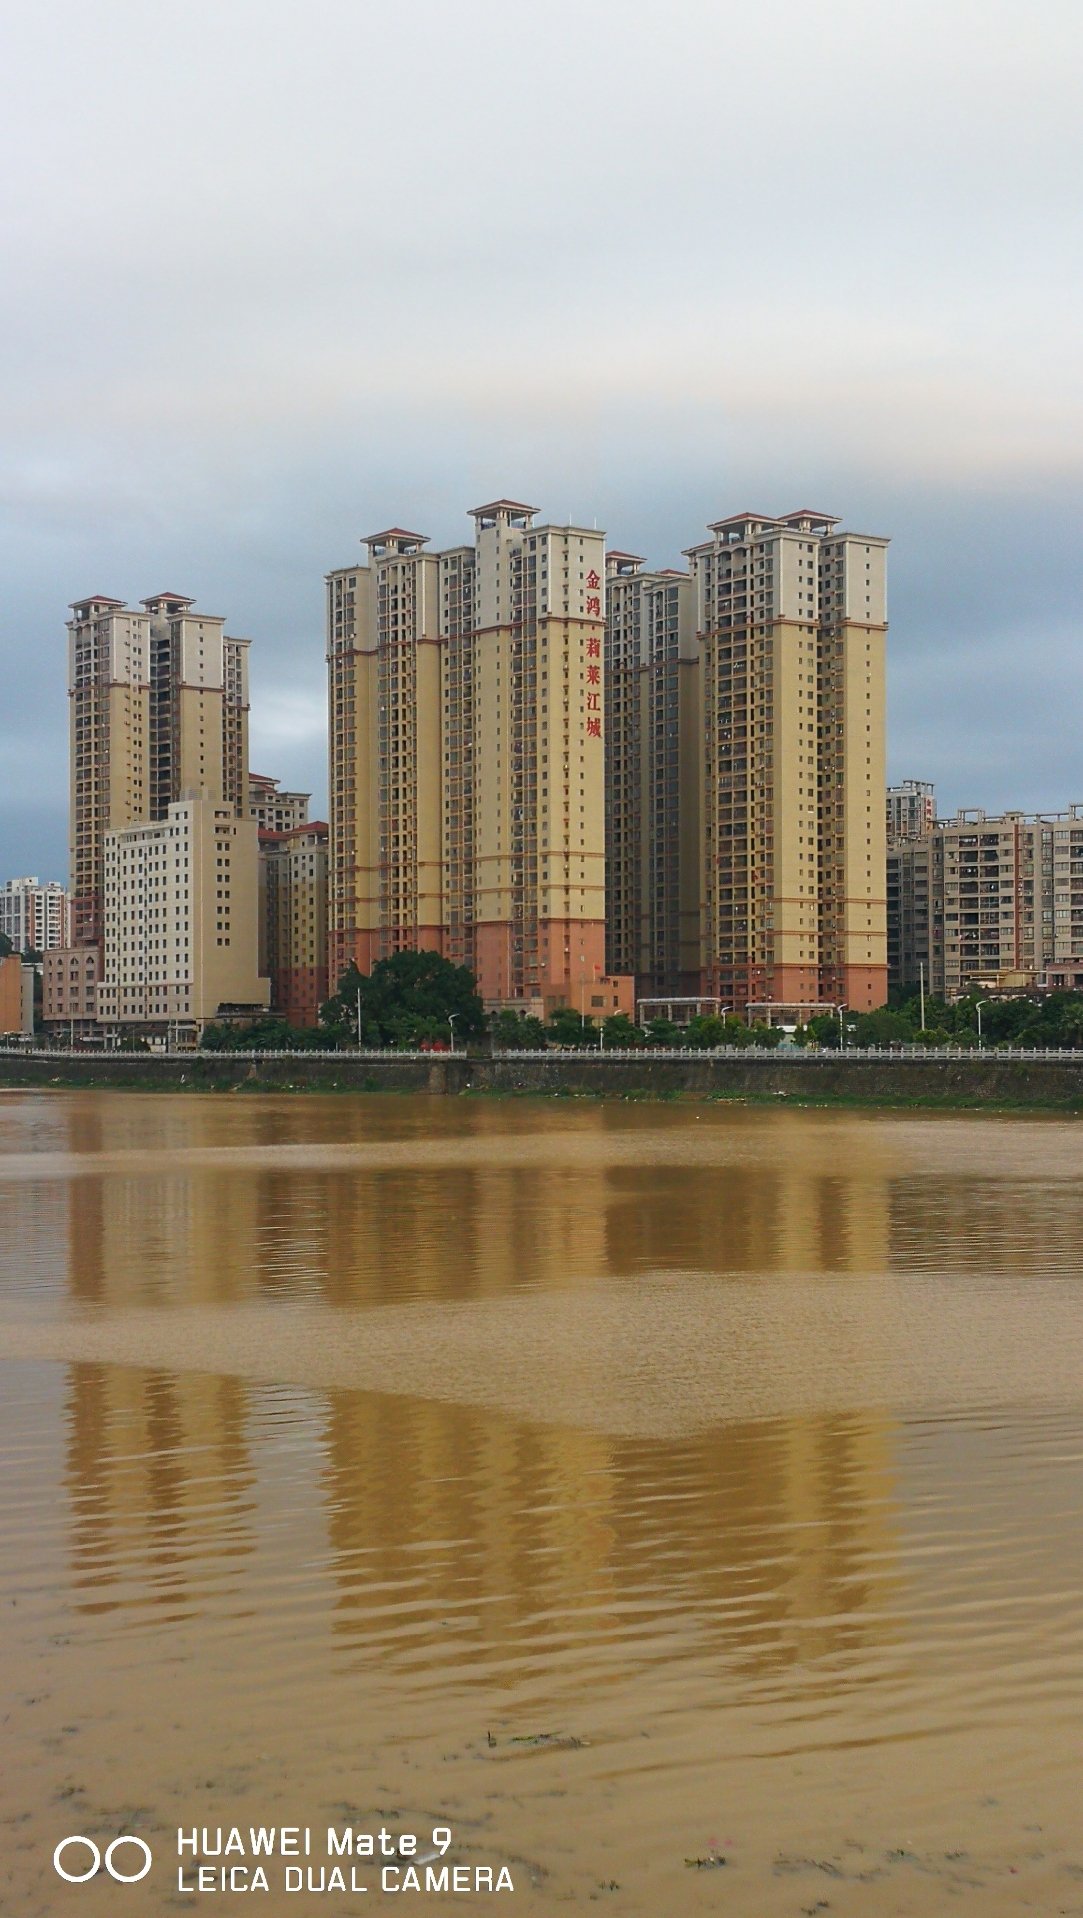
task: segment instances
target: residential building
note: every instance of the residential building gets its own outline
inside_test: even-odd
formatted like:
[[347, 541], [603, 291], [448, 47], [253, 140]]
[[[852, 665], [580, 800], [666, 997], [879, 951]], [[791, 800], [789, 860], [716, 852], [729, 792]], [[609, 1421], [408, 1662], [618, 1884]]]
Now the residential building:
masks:
[[34, 1030], [34, 989], [35, 967], [24, 963], [17, 953], [0, 958], [0, 1038], [32, 1035]]
[[908, 779], [895, 786], [888, 786], [886, 797], [886, 829], [888, 846], [897, 841], [923, 838], [932, 828], [935, 821], [935, 786], [930, 782]]
[[106, 834], [104, 850], [104, 962], [98, 994], [98, 1020], [117, 1028], [140, 1026], [171, 1038], [197, 1040], [208, 1021], [256, 1016], [269, 1005], [269, 983], [258, 975], [257, 828], [223, 800], [190, 796], [169, 805], [165, 819], [140, 823]]
[[953, 1000], [978, 983], [1059, 984], [1083, 965], [1083, 805], [1073, 805], [1064, 812], [1046, 815], [1012, 812], [990, 817], [981, 808], [962, 811], [950, 820], [938, 821], [923, 838], [895, 841], [888, 851], [889, 942], [892, 988], [917, 986], [923, 973], [927, 990]]
[[281, 831], [259, 831], [260, 890], [260, 972], [270, 979], [270, 1010], [293, 1025], [316, 1027], [320, 1008], [328, 996], [327, 919], [328, 824], [306, 820]]
[[687, 551], [696, 592], [703, 706], [701, 991], [716, 995], [739, 1013], [771, 1017], [833, 1003], [864, 1011], [884, 1003], [887, 990], [884, 787], [885, 722], [886, 538], [844, 531], [831, 515], [804, 509], [775, 518], [744, 511], [711, 525], [711, 539]]
[[248, 794], [247, 815], [254, 820], [259, 830], [278, 833], [290, 831], [307, 822], [311, 795], [307, 793], [283, 791], [279, 790], [279, 780], [251, 772], [248, 779]]
[[702, 763], [701, 674], [692, 576], [672, 570], [646, 571], [642, 557], [611, 549], [606, 556], [605, 727], [606, 755], [605, 815], [607, 967], [610, 974], [635, 974], [639, 993], [686, 996], [698, 993], [700, 981], [700, 802]]
[[474, 970], [486, 1003], [543, 1011], [568, 1003], [589, 1015], [632, 1006], [632, 984], [612, 985], [605, 970], [604, 644], [604, 534], [589, 528], [534, 524], [537, 508], [502, 499], [473, 510], [474, 542], [442, 552], [428, 551], [427, 537], [396, 526], [367, 538], [367, 564], [337, 569], [326, 579], [330, 700], [330, 968], [334, 979], [352, 962], [368, 972], [379, 958], [403, 949], [432, 949]]
[[78, 947], [102, 942], [105, 834], [137, 823], [164, 820], [172, 802], [193, 791], [242, 815], [248, 798], [248, 641], [225, 635], [223, 618], [197, 613], [191, 598], [165, 592], [144, 600], [137, 610], [102, 595], [74, 602], [68, 627], [71, 716], [71, 812], [72, 942]]
[[101, 950], [99, 945], [47, 950], [43, 956], [43, 994], [42, 1017], [45, 1030], [57, 1037], [87, 1037], [96, 1030]]
[[70, 897], [65, 887], [58, 882], [40, 882], [36, 876], [10, 879], [0, 890], [0, 933], [10, 938], [15, 953], [30, 951], [43, 952], [70, 944]]

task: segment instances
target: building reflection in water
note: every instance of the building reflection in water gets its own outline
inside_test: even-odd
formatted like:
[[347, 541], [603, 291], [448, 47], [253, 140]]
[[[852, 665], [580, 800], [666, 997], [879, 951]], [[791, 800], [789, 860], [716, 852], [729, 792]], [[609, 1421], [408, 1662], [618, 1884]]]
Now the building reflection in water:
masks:
[[[890, 1422], [876, 1412], [725, 1424], [678, 1439], [623, 1438], [536, 1422], [410, 1396], [408, 1375], [394, 1394], [329, 1390], [313, 1425], [310, 1394], [297, 1394], [296, 1422], [310, 1451], [295, 1481], [276, 1468], [268, 1493], [268, 1451], [291, 1425], [291, 1391], [281, 1388], [273, 1430], [254, 1410], [253, 1390], [233, 1377], [84, 1363], [71, 1368], [68, 1465], [74, 1579], [84, 1608], [150, 1604], [187, 1616], [224, 1591], [258, 1609], [261, 1541], [256, 1511], [272, 1495], [287, 1512], [316, 1488], [323, 1546], [296, 1581], [299, 1607], [306, 1585], [341, 1654], [401, 1658], [417, 1668], [445, 1661], [451, 1643], [462, 1675], [566, 1657], [588, 1645], [603, 1671], [706, 1647], [750, 1676], [782, 1671], [801, 1660], [852, 1653], [884, 1633], [894, 1554]], [[193, 1142], [182, 1101], [160, 1164], [72, 1179], [65, 1188], [69, 1295], [82, 1309], [304, 1302], [336, 1313], [412, 1299], [502, 1298], [526, 1287], [550, 1294], [651, 1270], [739, 1273], [883, 1272], [890, 1260], [892, 1192], [887, 1155], [871, 1154], [849, 1171], [821, 1151], [756, 1152], [742, 1163], [682, 1165], [672, 1154], [637, 1164], [607, 1158], [605, 1125], [585, 1129], [582, 1154], [534, 1164], [431, 1165], [408, 1143], [401, 1166], [372, 1168], [170, 1166], [170, 1146]], [[85, 1118], [80, 1149], [112, 1149]], [[584, 1393], [605, 1353], [581, 1354]]]

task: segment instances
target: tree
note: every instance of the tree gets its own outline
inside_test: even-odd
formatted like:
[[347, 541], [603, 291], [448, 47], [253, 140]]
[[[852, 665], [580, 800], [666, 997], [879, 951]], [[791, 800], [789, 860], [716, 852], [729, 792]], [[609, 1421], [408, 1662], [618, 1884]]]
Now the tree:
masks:
[[592, 1043], [592, 1029], [585, 1024], [580, 1013], [571, 1006], [561, 1006], [554, 1009], [547, 1028], [547, 1038], [553, 1044], [569, 1047], [581, 1047]]
[[605, 1046], [628, 1049], [636, 1047], [640, 1043], [641, 1035], [637, 1027], [627, 1014], [617, 1012], [608, 1017], [605, 1021], [602, 1029]]
[[731, 1043], [727, 1033], [727, 1023], [723, 1016], [715, 1013], [694, 1016], [686, 1030], [686, 1042], [692, 1049], [711, 1049]]
[[328, 1041], [326, 1033], [309, 1027], [297, 1028], [278, 1016], [268, 1015], [262, 1018], [241, 1023], [209, 1023], [204, 1029], [200, 1044], [202, 1049], [211, 1051], [276, 1050], [297, 1050], [327, 1047]]
[[0, 932], [0, 959], [11, 956], [14, 950], [13, 943], [6, 933]]
[[500, 1050], [543, 1050], [547, 1041], [543, 1022], [536, 1017], [518, 1012], [512, 1009], [503, 1009], [492, 1015], [490, 1022], [490, 1035], [494, 1048]]
[[840, 1044], [840, 1027], [837, 1015], [830, 1013], [813, 1015], [806, 1023], [806, 1042], [827, 1049], [837, 1049]]
[[856, 1016], [853, 1042], [859, 1046], [879, 1047], [908, 1042], [913, 1038], [914, 1028], [909, 1018], [902, 1011], [891, 1011], [887, 1007]]
[[321, 1022], [340, 1038], [351, 1036], [364, 1046], [411, 1046], [423, 1040], [437, 1039], [462, 1044], [485, 1035], [485, 1015], [473, 973], [431, 951], [405, 950], [377, 962], [368, 976], [352, 965], [340, 979], [337, 992], [321, 1009]]
[[672, 1020], [662, 1017], [657, 1017], [648, 1021], [645, 1030], [647, 1043], [652, 1046], [671, 1048], [680, 1047], [683, 1039], [682, 1029]]

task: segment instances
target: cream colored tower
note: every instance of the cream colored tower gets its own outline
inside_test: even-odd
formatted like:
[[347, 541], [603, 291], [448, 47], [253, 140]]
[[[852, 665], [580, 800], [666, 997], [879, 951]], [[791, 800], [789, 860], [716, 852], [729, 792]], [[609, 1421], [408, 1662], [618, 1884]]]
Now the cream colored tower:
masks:
[[118, 600], [99, 595], [74, 603], [69, 623], [70, 771], [70, 850], [72, 901], [72, 938], [75, 945], [101, 947], [102, 930], [103, 846], [105, 832], [148, 816], [150, 803], [150, 623], [146, 612], [133, 611]]
[[104, 833], [138, 822], [164, 819], [170, 804], [186, 793], [200, 793], [242, 815], [248, 800], [248, 641], [225, 636], [223, 619], [196, 612], [189, 597], [164, 592], [143, 601], [139, 611], [102, 596], [74, 603], [69, 624], [69, 688], [71, 703], [71, 849], [74, 944], [101, 946]]
[[567, 1002], [589, 1013], [604, 975], [604, 535], [592, 529], [534, 525], [536, 508], [503, 499], [474, 510], [475, 543], [433, 555], [421, 536], [396, 528], [370, 539], [368, 566], [337, 569], [327, 581], [331, 777], [330, 964], [332, 983], [351, 960], [368, 971], [378, 958], [401, 948], [431, 947], [474, 969], [487, 1002], [539, 1008]]
[[886, 539], [839, 532], [834, 518], [804, 509], [777, 519], [744, 512], [712, 525], [712, 540], [690, 550], [703, 666], [704, 729], [702, 875], [703, 985], [744, 1016], [750, 1007], [799, 1008], [830, 1002], [866, 1010], [886, 999], [886, 888], [884, 826], [884, 667]]

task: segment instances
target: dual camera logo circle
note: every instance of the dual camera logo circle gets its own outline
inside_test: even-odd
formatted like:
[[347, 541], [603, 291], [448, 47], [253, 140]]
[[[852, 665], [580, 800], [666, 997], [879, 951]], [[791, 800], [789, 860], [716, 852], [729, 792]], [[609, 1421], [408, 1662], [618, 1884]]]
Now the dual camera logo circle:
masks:
[[[69, 1835], [58, 1843], [53, 1852], [53, 1868], [66, 1881], [73, 1884], [82, 1884], [94, 1877], [103, 1869], [119, 1884], [133, 1884], [142, 1880], [150, 1870], [152, 1863], [152, 1853], [145, 1841], [133, 1835], [118, 1836], [106, 1848], [104, 1856], [95, 1841], [83, 1835]], [[118, 1847], [136, 1847], [144, 1859], [139, 1869], [129, 1872], [118, 1869], [113, 1859]], [[62, 1860], [69, 1847], [85, 1847], [90, 1856], [91, 1861], [87, 1869], [80, 1871], [67, 1870]]]

